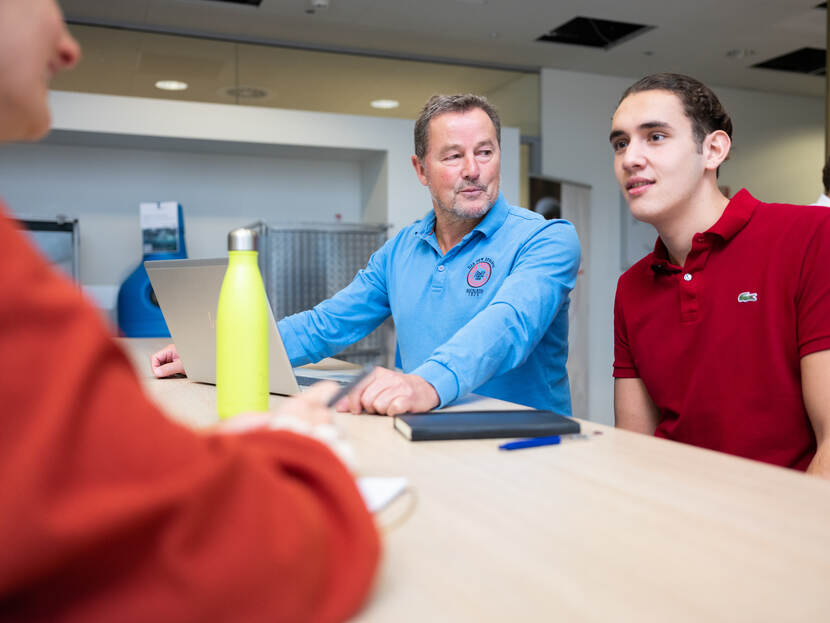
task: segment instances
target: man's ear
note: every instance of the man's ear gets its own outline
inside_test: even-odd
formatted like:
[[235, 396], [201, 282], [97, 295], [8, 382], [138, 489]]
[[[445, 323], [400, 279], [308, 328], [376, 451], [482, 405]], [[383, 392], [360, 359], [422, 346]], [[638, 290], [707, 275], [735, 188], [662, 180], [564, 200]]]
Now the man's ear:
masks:
[[717, 170], [720, 165], [727, 159], [731, 148], [731, 140], [728, 134], [720, 129], [711, 133], [704, 139], [703, 146], [703, 151], [705, 158], [705, 165], [707, 170]]
[[422, 185], [428, 186], [428, 182], [425, 169], [423, 164], [416, 155], [412, 155], [411, 160], [417, 176]]

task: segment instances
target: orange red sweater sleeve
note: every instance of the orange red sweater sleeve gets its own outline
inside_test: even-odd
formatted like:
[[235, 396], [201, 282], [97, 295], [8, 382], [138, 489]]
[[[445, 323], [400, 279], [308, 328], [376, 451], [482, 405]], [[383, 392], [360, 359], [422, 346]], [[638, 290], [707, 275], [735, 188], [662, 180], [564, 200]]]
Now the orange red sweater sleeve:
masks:
[[199, 435], [169, 420], [145, 397], [125, 355], [107, 333], [96, 311], [82, 300], [75, 286], [57, 274], [31, 247], [0, 209], [0, 487], [0, 619], [27, 621], [337, 621], [354, 614], [368, 595], [379, 556], [379, 537], [349, 472], [323, 444], [290, 432], [266, 431], [237, 436]]

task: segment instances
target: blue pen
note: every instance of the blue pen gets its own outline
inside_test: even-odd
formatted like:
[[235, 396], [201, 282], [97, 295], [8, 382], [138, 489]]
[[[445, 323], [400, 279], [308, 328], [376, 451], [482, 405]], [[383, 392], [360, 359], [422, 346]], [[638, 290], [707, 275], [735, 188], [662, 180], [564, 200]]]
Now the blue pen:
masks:
[[555, 445], [560, 443], [561, 439], [559, 435], [553, 436], [539, 437], [520, 440], [504, 443], [499, 446], [499, 450], [515, 450], [525, 448], [549, 445]]

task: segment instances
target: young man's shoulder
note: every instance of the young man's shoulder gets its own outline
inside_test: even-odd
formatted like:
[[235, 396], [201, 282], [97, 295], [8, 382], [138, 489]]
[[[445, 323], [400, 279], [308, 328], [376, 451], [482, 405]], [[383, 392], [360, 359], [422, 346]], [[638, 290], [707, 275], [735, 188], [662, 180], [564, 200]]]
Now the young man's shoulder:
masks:
[[756, 208], [756, 212], [765, 218], [785, 218], [790, 219], [795, 218], [802, 220], [816, 222], [823, 222], [830, 219], [830, 210], [827, 206], [778, 203], [771, 203], [759, 202]]
[[830, 235], [830, 208], [822, 206], [759, 202], [749, 223], [749, 227], [757, 232], [765, 232], [764, 237], [773, 236], [779, 239], [783, 238], [792, 240], [794, 244], [811, 239], [817, 235]]

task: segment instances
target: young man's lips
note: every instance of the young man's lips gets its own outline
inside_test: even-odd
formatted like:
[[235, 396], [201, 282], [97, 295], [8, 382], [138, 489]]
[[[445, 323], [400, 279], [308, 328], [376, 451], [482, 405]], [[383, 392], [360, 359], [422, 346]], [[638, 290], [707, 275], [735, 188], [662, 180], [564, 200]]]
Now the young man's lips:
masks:
[[653, 181], [643, 180], [638, 180], [633, 182], [629, 182], [626, 186], [626, 189], [629, 195], [633, 196], [637, 196], [642, 194], [646, 192], [654, 183]]

